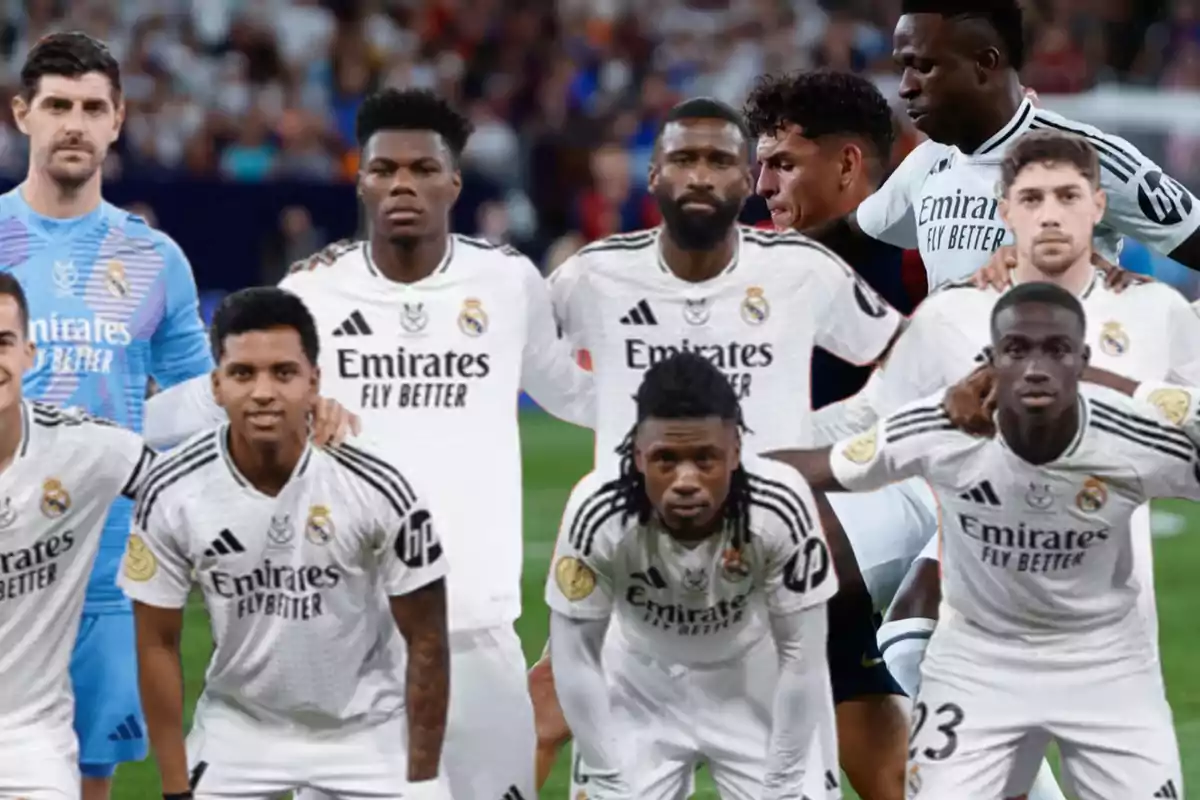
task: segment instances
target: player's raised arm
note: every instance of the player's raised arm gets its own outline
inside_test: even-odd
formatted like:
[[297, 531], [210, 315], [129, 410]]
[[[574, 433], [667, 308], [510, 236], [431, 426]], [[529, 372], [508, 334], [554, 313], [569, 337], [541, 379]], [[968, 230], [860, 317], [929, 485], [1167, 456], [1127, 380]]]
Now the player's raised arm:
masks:
[[[778, 654], [780, 670], [773, 703], [773, 721], [767, 754], [764, 799], [792, 797], [809, 769], [823, 769], [823, 765], [808, 763], [811, 741], [818, 732], [818, 720], [831, 714], [833, 703], [826, 646], [829, 630], [826, 604], [838, 591], [838, 581], [811, 490], [793, 469], [772, 470], [772, 491], [789, 499], [765, 518], [763, 534], [770, 558], [766, 566], [766, 590], [771, 629]], [[752, 498], [757, 479], [751, 479]]]
[[570, 342], [560, 335], [549, 287], [536, 268], [528, 259], [522, 258], [514, 268], [523, 270], [526, 287], [526, 339], [524, 344], [522, 368], [522, 388], [546, 411], [561, 419], [585, 427], [593, 427], [595, 423], [595, 407], [593, 375], [580, 367], [573, 355]]
[[221, 424], [228, 420], [225, 411], [217, 403], [213, 395], [211, 376], [206, 373], [159, 392], [148, 399], [145, 406], [143, 435], [150, 446], [160, 450], [172, 447], [192, 436]]
[[912, 150], [878, 190], [865, 199], [850, 216], [843, 229], [858, 230], [871, 237], [903, 249], [917, 249], [919, 245], [917, 236], [918, 222], [912, 199], [939, 158], [945, 154], [947, 148], [927, 139]]
[[632, 797], [625, 773], [630, 755], [624, 752], [611, 710], [608, 688], [601, 661], [601, 650], [613, 610], [612, 539], [614, 528], [619, 534], [620, 495], [615, 486], [603, 482], [593, 473], [577, 484], [570, 497], [562, 519], [555, 550], [556, 558], [546, 585], [546, 601], [551, 610], [549, 643], [558, 698], [583, 760], [590, 768], [589, 776], [597, 782], [597, 797], [602, 799]]
[[199, 313], [198, 292], [191, 267], [181, 248], [165, 234], [154, 232], [157, 239], [156, 247], [164, 262], [164, 268], [160, 276], [165, 305], [164, 314], [151, 339], [151, 374], [160, 387], [168, 388], [187, 380], [211, 372], [213, 364], [208, 338]]
[[861, 365], [874, 364], [883, 358], [902, 328], [904, 317], [884, 300], [841, 258], [826, 248], [813, 245], [811, 250], [799, 250], [803, 257], [813, 259], [819, 295], [812, 298], [812, 306], [816, 315], [816, 344], [845, 361]]
[[437, 534], [430, 511], [409, 480], [387, 462], [357, 447], [343, 445], [327, 450], [337, 460], [379, 474], [380, 496], [374, 499], [379, 505], [379, 530], [384, 536], [376, 545], [384, 590], [389, 598], [392, 615], [407, 646], [406, 683], [406, 708], [408, 728], [408, 781], [435, 787], [444, 743], [450, 687], [450, 665], [445, 576], [448, 570], [443, 546]]
[[158, 503], [171, 478], [189, 457], [199, 457], [216, 452], [214, 439], [206, 437], [161, 459], [143, 480], [118, 584], [133, 601], [137, 644], [139, 685], [150, 741], [159, 770], [164, 794], [182, 794], [190, 791], [183, 719], [184, 698], [180, 649], [183, 623], [183, 612], [192, 583], [193, 565], [182, 540]]

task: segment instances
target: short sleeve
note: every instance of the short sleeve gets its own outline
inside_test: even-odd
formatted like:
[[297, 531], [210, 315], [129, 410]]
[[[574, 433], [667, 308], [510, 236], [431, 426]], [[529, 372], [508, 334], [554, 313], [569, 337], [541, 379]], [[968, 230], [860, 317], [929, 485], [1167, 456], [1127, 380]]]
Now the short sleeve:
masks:
[[572, 491], [562, 518], [545, 595], [547, 605], [554, 611], [572, 619], [607, 619], [613, 611], [615, 542], [622, 526], [622, 516], [617, 495], [612, 487], [600, 481], [593, 473], [583, 479]]
[[583, 321], [584, 317], [580, 310], [576, 307], [579, 301], [579, 294], [577, 290], [582, 280], [584, 263], [579, 255], [574, 255], [566, 260], [546, 278], [552, 310], [559, 334], [569, 342], [572, 349], [578, 351], [586, 346], [584, 339]]
[[925, 474], [930, 458], [930, 449], [945, 434], [957, 434], [940, 404], [940, 397], [931, 397], [908, 405], [862, 434], [842, 441], [832, 447], [830, 454], [832, 472], [839, 485], [848, 491], [873, 491], [889, 484]]
[[191, 436], [222, 424], [228, 420], [226, 412], [217, 403], [213, 395], [211, 376], [205, 374], [159, 392], [147, 400], [144, 413], [143, 435], [151, 446], [160, 449], [172, 448]]
[[1108, 425], [1122, 431], [1121, 438], [1138, 444], [1134, 457], [1147, 499], [1162, 498], [1200, 499], [1200, 389], [1148, 382], [1139, 385], [1133, 399], [1142, 414], [1122, 413], [1119, 409], [1104, 407], [1104, 418]]
[[522, 257], [523, 264], [512, 267], [523, 271], [526, 305], [526, 333], [523, 349], [521, 387], [539, 406], [560, 419], [587, 427], [595, 426], [595, 397], [593, 376], [575, 361], [570, 344], [560, 334], [552, 306], [551, 294], [544, 279], [529, 260]]
[[863, 201], [855, 211], [855, 218], [860, 230], [873, 238], [903, 249], [916, 250], [919, 246], [916, 217], [913, 200], [944, 148], [929, 139], [913, 149], [879, 189]]
[[165, 311], [151, 338], [151, 374], [160, 386], [169, 387], [211, 370], [213, 366], [209, 340], [199, 313], [198, 293], [191, 266], [180, 247], [164, 234], [156, 231], [157, 249], [165, 262], [162, 276]]
[[950, 381], [945, 368], [949, 359], [959, 356], [964, 338], [961, 329], [947, 323], [943, 309], [946, 303], [953, 302], [953, 298], [940, 293], [929, 298], [917, 308], [872, 378], [870, 400], [873, 408], [880, 417], [885, 417], [910, 404], [946, 388]]
[[1159, 166], [1126, 140], [1091, 129], [1078, 131], [1097, 149], [1099, 157], [1101, 186], [1105, 190], [1108, 202], [1103, 224], [1121, 234], [1141, 242], [1162, 254], [1169, 255], [1200, 227], [1200, 207], [1194, 195], [1178, 181], [1163, 172]]
[[1163, 290], [1170, 293], [1169, 306], [1165, 311], [1169, 316], [1168, 330], [1170, 351], [1169, 377], [1176, 382], [1191, 386], [1200, 386], [1200, 313], [1175, 290], [1164, 286]]
[[61, 425], [78, 444], [88, 465], [89, 477], [96, 487], [105, 486], [106, 503], [120, 495], [134, 500], [154, 460], [155, 453], [147, 446], [141, 435], [107, 420], [92, 417], [76, 407], [48, 408], [39, 404], [32, 413], [54, 421], [49, 424]]
[[[811, 488], [798, 472], [787, 466], [769, 478], [757, 474], [751, 481], [751, 510], [763, 511], [763, 526], [769, 528], [764, 580], [768, 611], [773, 615], [785, 615], [828, 602], [838, 590], [838, 580]], [[766, 495], [771, 500], [754, 500], [756, 494]]]
[[141, 496], [134, 512], [132, 529], [127, 541], [121, 570], [118, 576], [118, 585], [130, 599], [153, 607], [179, 609], [185, 606], [192, 587], [193, 564], [187, 548], [183, 532], [170, 523], [171, 511], [165, 507], [169, 499], [155, 493]]
[[880, 297], [857, 273], [838, 256], [825, 248], [817, 246], [812, 252], [806, 248], [799, 251], [806, 258], [816, 259], [815, 270], [822, 292], [821, 298], [809, 298], [810, 308], [818, 309], [820, 314], [815, 337], [817, 344], [843, 360], [860, 365], [873, 363], [881, 357], [898, 330], [904, 317]]

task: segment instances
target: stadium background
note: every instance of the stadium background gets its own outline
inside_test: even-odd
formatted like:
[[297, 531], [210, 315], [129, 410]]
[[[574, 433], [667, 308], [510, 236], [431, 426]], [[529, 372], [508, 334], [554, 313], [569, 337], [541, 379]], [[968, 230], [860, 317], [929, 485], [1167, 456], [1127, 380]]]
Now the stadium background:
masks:
[[[513, 243], [549, 270], [584, 242], [657, 222], [643, 178], [660, 116], [680, 97], [706, 93], [739, 105], [755, 74], [823, 66], [869, 72], [895, 98], [888, 54], [898, 0], [661, 0], [643, 5], [623, 0], [364, 0], [206, 0], [202, 4], [178, 0], [0, 0], [0, 80], [12, 91], [27, 46], [54, 29], [83, 29], [108, 42], [122, 63], [130, 116], [122, 139], [106, 165], [106, 197], [143, 214], [179, 241], [193, 265], [207, 315], [224, 291], [277, 280], [288, 263], [355, 231], [353, 116], [364, 93], [380, 85], [430, 86], [467, 109], [477, 129], [464, 161], [465, 191], [455, 211], [455, 230]], [[1048, 0], [1028, 6], [1030, 55], [1023, 81], [1040, 93], [1042, 105], [1125, 136], [1195, 191], [1200, 189], [1200, 4], [1194, 0]], [[1194, 620], [1200, 597], [1193, 578], [1200, 555], [1200, 537], [1182, 535], [1200, 516], [1183, 504], [1165, 504], [1156, 513], [1157, 576], [1164, 662], [1189, 783], [1200, 786], [1200, 649]], [[526, 613], [518, 626], [531, 659], [540, 651], [547, 622], [540, 591], [562, 505], [572, 484], [590, 465], [591, 436], [526, 407], [523, 417], [526, 507]], [[1200, 291], [1200, 276], [1128, 242], [1122, 263], [1173, 283], [1193, 299]], [[200, 688], [209, 645], [203, 609], [196, 604], [188, 614], [185, 673], [191, 701]], [[26, 168], [27, 145], [7, 119], [0, 123], [0, 189], [19, 182]], [[113, 795], [119, 800], [140, 800], [158, 795], [152, 763], [123, 767]], [[563, 798], [567, 773], [561, 763], [545, 796]], [[762, 207], [751, 203], [745, 220], [762, 220]]]

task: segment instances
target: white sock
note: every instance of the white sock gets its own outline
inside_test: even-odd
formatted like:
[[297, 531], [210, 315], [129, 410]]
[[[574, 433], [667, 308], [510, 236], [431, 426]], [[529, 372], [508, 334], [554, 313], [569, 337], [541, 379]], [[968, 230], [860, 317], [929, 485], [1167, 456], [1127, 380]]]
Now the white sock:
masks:
[[1065, 796], [1058, 785], [1048, 762], [1043, 760], [1040, 770], [1028, 795], [1028, 800], [1066, 800]]
[[936, 626], [936, 620], [921, 618], [911, 618], [886, 622], [879, 629], [877, 637], [881, 653], [889, 670], [901, 687], [914, 700], [920, 685], [920, 666], [933, 631]]

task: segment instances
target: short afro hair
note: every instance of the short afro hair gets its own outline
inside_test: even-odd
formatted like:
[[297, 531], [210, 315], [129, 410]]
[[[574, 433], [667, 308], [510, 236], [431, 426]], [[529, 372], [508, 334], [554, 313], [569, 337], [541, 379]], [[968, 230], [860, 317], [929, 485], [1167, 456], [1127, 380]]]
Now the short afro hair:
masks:
[[369, 95], [358, 110], [356, 121], [356, 139], [361, 149], [376, 132], [390, 130], [431, 131], [440, 136], [455, 159], [460, 158], [473, 131], [471, 122], [442, 98], [429, 90], [387, 88]]
[[1016, 70], [1022, 70], [1025, 60], [1024, 23], [1023, 13], [1018, 0], [903, 0], [901, 14], [934, 14], [953, 19], [970, 19], [982, 21], [990, 27], [1001, 43], [1003, 55], [1007, 58], [1010, 67]]
[[115, 96], [119, 96], [121, 92], [121, 77], [119, 64], [104, 43], [82, 32], [75, 31], [50, 34], [37, 41], [28, 53], [20, 72], [20, 94], [27, 101], [36, 95], [42, 78], [46, 76], [57, 76], [75, 79], [91, 73], [101, 73], [109, 79]]
[[1044, 282], [1021, 283], [1007, 291], [997, 302], [993, 309], [991, 317], [991, 334], [994, 344], [998, 334], [997, 321], [1000, 315], [1006, 310], [1027, 305], [1048, 305], [1065, 309], [1077, 319], [1081, 336], [1086, 329], [1086, 314], [1081, 302], [1074, 294], [1055, 284]]
[[251, 287], [227, 295], [221, 302], [213, 315], [210, 331], [210, 341], [215, 361], [220, 362], [225, 353], [226, 340], [230, 337], [252, 332], [266, 331], [276, 328], [290, 328], [295, 330], [300, 338], [303, 351], [311, 364], [317, 365], [319, 356], [319, 336], [314, 318], [302, 300], [292, 292], [276, 287]]
[[760, 78], [746, 101], [744, 113], [753, 136], [773, 135], [793, 123], [801, 128], [804, 137], [815, 140], [827, 136], [851, 136], [864, 139], [874, 151], [872, 155], [885, 164], [889, 162], [895, 138], [895, 131], [892, 110], [881, 92], [870, 80], [858, 75], [840, 71], [820, 70], [779, 75], [767, 75]]
[[699, 97], [682, 101], [668, 110], [656, 140], [656, 148], [666, 126], [674, 122], [691, 119], [723, 121], [736, 126], [749, 151], [751, 136], [745, 120], [735, 108], [714, 98], [706, 97]]

